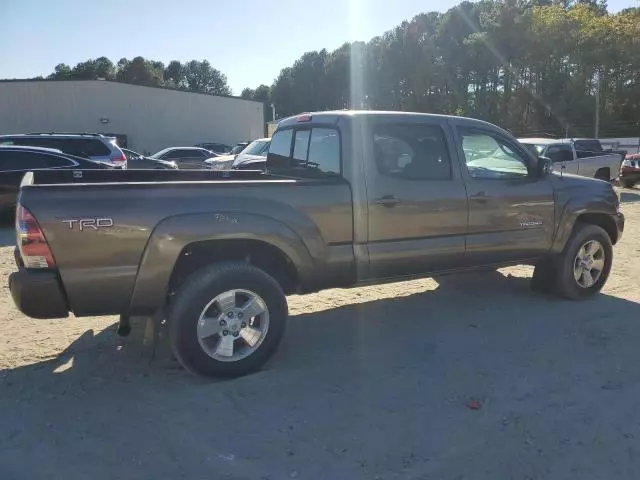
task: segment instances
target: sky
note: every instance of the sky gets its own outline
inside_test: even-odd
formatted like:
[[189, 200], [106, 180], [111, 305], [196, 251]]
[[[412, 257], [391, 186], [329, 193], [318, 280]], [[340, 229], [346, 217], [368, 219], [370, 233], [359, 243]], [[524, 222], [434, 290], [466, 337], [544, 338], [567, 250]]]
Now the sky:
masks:
[[[305, 52], [325, 48], [331, 51], [347, 41], [368, 40], [425, 11], [446, 11], [461, 0], [270, 0], [107, 0], [0, 0], [0, 78], [27, 78], [51, 73], [57, 64], [64, 63], [73, 66], [80, 61], [105, 56], [115, 63], [122, 57], [131, 58], [139, 56], [167, 63], [172, 60], [207, 60], [226, 75], [234, 94], [239, 95], [243, 88], [272, 83], [282, 68], [289, 66]], [[609, 10], [613, 12], [632, 6], [640, 6], [640, 0], [608, 0]]]

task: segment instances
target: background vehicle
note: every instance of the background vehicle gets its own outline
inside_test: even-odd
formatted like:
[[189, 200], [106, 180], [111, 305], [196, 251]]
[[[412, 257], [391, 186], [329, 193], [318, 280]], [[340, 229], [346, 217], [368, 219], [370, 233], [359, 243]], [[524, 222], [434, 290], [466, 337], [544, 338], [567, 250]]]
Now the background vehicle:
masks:
[[177, 165], [175, 162], [152, 158], [131, 150], [122, 148], [122, 149], [127, 159], [128, 169], [178, 169]]
[[158, 152], [150, 156], [149, 158], [175, 162], [179, 169], [201, 169], [208, 168], [204, 162], [208, 159], [218, 157], [218, 155], [206, 149], [197, 147], [169, 147]]
[[250, 142], [242, 142], [237, 144], [227, 153], [230, 155], [236, 155], [238, 154], [248, 146]]
[[98, 169], [114, 169], [112, 165], [106, 163], [93, 161], [63, 153], [59, 150], [37, 147], [2, 145], [0, 149], [0, 212], [4, 213], [14, 208], [20, 184], [26, 172], [53, 169], [71, 169], [75, 170]]
[[19, 145], [23, 145], [50, 148], [56, 149], [68, 154], [96, 161], [112, 163], [114, 166], [126, 168], [126, 158], [124, 154], [117, 144], [115, 139], [111, 137], [107, 137], [100, 134], [92, 134], [84, 133], [80, 134], [70, 133], [32, 133], [28, 134], [4, 135], [0, 136], [0, 144]]
[[620, 175], [620, 185], [626, 188], [633, 188], [640, 180], [640, 154], [631, 154], [626, 156], [624, 161], [622, 163]]
[[261, 138], [253, 141], [237, 155], [225, 155], [217, 157], [206, 162], [212, 169], [219, 170], [227, 170], [232, 168], [237, 169], [246, 169], [249, 164], [258, 169], [262, 169], [265, 165], [271, 139], [269, 138]]
[[[520, 138], [519, 141], [537, 155], [544, 156], [552, 160], [554, 170], [609, 181], [618, 177], [623, 156], [619, 153], [610, 153], [603, 151], [598, 140], [573, 140], [569, 139], [559, 140], [543, 138]], [[580, 148], [599, 148], [594, 151]]]
[[612, 263], [612, 246], [620, 238], [624, 225], [617, 194], [609, 183], [573, 176], [551, 174], [547, 158], [536, 157], [505, 131], [487, 123], [466, 118], [411, 113], [338, 111], [307, 114], [281, 121], [272, 138], [267, 161], [270, 174], [234, 170], [228, 171], [96, 172], [77, 186], [69, 172], [37, 172], [26, 177], [21, 190], [17, 221], [20, 232], [18, 271], [10, 276], [10, 287], [15, 303], [23, 313], [36, 318], [114, 314], [121, 314], [121, 331], [126, 332], [131, 316], [150, 316], [156, 326], [166, 318], [172, 349], [185, 368], [202, 375], [239, 376], [256, 370], [273, 354], [284, 332], [287, 316], [286, 294], [389, 281], [469, 269], [522, 264], [535, 264], [532, 287], [573, 300], [597, 294], [608, 278]]
[[226, 144], [218, 143], [212, 142], [214, 143], [202, 143], [194, 145], [197, 147], [203, 148], [218, 154], [225, 154], [229, 153], [232, 149], [232, 147]]

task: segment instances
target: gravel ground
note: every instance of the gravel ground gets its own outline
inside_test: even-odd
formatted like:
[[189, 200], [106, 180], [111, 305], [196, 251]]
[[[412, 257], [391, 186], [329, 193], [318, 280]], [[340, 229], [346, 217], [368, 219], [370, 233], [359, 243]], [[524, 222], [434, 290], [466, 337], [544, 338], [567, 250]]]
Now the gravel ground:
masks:
[[189, 376], [172, 361], [163, 343], [158, 358], [151, 363], [141, 357], [141, 326], [126, 341], [115, 336], [115, 317], [38, 321], [25, 318], [12, 306], [5, 278], [12, 269], [13, 231], [0, 233], [0, 272], [4, 293], [0, 300], [0, 479], [243, 479], [631, 479], [640, 477], [640, 347], [640, 234], [640, 191], [623, 191], [626, 233], [615, 251], [614, 270], [602, 295], [579, 304], [537, 295], [529, 291], [530, 267], [515, 267], [494, 272], [347, 290], [335, 290], [290, 299], [292, 319], [280, 350], [263, 371], [245, 378], [211, 382]]

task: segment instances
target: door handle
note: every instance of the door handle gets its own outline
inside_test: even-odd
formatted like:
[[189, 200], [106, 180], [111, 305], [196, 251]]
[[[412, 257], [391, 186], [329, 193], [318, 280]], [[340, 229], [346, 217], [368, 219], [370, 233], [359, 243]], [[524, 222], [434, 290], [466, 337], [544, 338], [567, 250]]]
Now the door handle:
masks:
[[470, 199], [476, 201], [480, 203], [486, 203], [488, 198], [487, 194], [483, 191], [480, 191], [470, 196]]
[[400, 203], [400, 200], [396, 197], [392, 195], [386, 195], [376, 199], [375, 203], [379, 205], [389, 208], [393, 207]]

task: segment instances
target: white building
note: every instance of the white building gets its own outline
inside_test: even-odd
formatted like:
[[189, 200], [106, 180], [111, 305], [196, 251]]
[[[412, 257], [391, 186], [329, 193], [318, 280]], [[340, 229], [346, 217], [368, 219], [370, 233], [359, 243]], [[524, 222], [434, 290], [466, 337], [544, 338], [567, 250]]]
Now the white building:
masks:
[[108, 81], [76, 81], [8, 80], [0, 82], [0, 134], [39, 132], [103, 132], [126, 135], [129, 148], [152, 153], [169, 146], [192, 146], [198, 143], [216, 142], [232, 145], [264, 136], [263, 103], [232, 97], [225, 97], [160, 88], [140, 86]]

